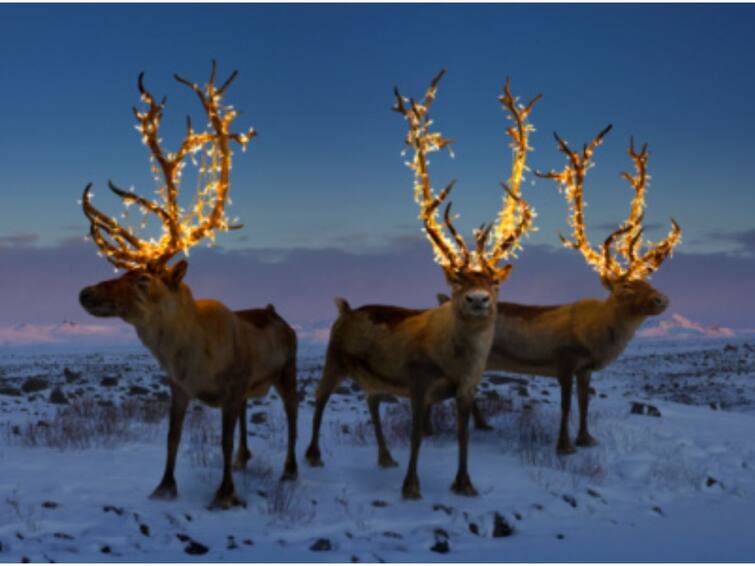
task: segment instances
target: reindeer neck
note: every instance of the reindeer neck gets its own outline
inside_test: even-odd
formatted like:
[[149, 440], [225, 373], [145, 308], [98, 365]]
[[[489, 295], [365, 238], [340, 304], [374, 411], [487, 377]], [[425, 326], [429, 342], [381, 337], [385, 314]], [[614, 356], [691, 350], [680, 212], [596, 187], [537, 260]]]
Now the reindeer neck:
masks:
[[170, 369], [166, 366], [172, 358], [174, 353], [182, 349], [197, 344], [197, 335], [202, 331], [196, 304], [188, 288], [183, 286], [175, 304], [165, 308], [153, 309], [143, 321], [134, 326], [141, 341], [157, 358], [166, 370]]
[[486, 351], [492, 343], [494, 329], [495, 317], [490, 317], [485, 319], [467, 318], [462, 317], [455, 313], [452, 305], [449, 301], [441, 307], [446, 309], [448, 328], [446, 335], [447, 342], [446, 347], [452, 348], [448, 351], [466, 351], [475, 354], [479, 351]]
[[628, 341], [632, 338], [637, 330], [647, 318], [647, 316], [631, 312], [630, 308], [626, 305], [622, 303], [612, 294], [603, 302], [605, 311], [610, 319], [609, 321], [622, 337]]

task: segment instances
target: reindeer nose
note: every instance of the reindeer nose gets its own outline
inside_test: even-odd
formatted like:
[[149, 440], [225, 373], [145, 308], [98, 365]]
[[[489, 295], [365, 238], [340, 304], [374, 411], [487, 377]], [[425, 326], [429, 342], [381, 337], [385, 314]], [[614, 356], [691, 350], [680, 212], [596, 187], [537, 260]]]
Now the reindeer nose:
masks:
[[91, 304], [94, 298], [91, 288], [87, 287], [82, 290], [79, 295], [79, 301], [81, 305], [85, 307]]
[[490, 297], [488, 293], [480, 292], [473, 292], [465, 295], [465, 299], [468, 305], [477, 309], [483, 309], [488, 307], [490, 303]]

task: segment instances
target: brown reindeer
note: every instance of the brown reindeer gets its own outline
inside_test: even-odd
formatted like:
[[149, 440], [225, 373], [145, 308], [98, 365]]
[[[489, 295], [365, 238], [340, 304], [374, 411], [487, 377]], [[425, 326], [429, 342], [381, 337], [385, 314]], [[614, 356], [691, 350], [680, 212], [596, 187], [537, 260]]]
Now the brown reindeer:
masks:
[[[81, 206], [90, 222], [90, 235], [104, 256], [117, 268], [127, 270], [123, 276], [82, 289], [79, 303], [93, 316], [117, 317], [134, 326], [142, 343], [151, 351], [170, 378], [171, 402], [165, 473], [151, 497], [170, 500], [178, 496], [174, 470], [186, 409], [191, 398], [222, 409], [223, 478], [212, 503], [214, 507], [226, 508], [244, 503], [235, 493], [232, 475], [233, 435], [237, 419], [240, 424], [241, 439], [235, 465], [242, 468], [251, 455], [247, 445], [245, 399], [265, 395], [272, 385], [282, 397], [288, 420], [288, 450], [282, 479], [295, 479], [297, 472], [295, 453], [297, 408], [296, 385], [296, 337], [293, 330], [272, 307], [233, 312], [217, 300], [195, 300], [188, 286], [182, 282], [188, 266], [184, 259], [169, 268], [168, 261], [179, 252], [186, 252], [204, 238], [214, 239], [216, 231], [231, 229], [224, 212], [229, 188], [233, 140], [244, 149], [256, 132], [230, 133], [230, 126], [237, 113], [231, 108], [222, 106], [223, 96], [236, 75], [236, 71], [218, 88], [215, 84], [215, 63], [205, 89], [176, 75], [178, 81], [190, 87], [198, 96], [209, 121], [209, 130], [195, 133], [189, 120], [187, 134], [177, 153], [165, 153], [159, 139], [159, 127], [165, 101], [158, 104], [143, 84], [143, 73], [137, 82], [146, 111], [134, 110], [143, 139], [150, 151], [154, 175], [162, 175], [162, 183], [157, 192], [161, 201], [148, 199], [110, 185], [110, 189], [128, 205], [137, 205], [144, 214], [153, 213], [164, 225], [160, 241], [139, 238], [132, 227], [124, 228], [116, 220], [98, 211], [91, 203], [91, 184], [85, 188]], [[200, 153], [199, 186], [193, 208], [185, 212], [177, 202], [185, 157]]]
[[[573, 151], [559, 136], [555, 135], [560, 149], [569, 161], [562, 172], [536, 173], [542, 177], [553, 179], [561, 185], [570, 207], [570, 220], [573, 230], [574, 241], [561, 237], [563, 245], [580, 251], [588, 263], [600, 274], [601, 282], [610, 294], [605, 300], [587, 299], [564, 305], [536, 306], [500, 302], [498, 306], [495, 335], [486, 369], [555, 377], [559, 380], [561, 391], [561, 422], [556, 451], [565, 454], [574, 453], [568, 429], [573, 379], [575, 375], [580, 416], [576, 445], [591, 446], [597, 443], [588, 430], [589, 389], [592, 373], [608, 366], [622, 353], [638, 328], [648, 317], [661, 314], [669, 304], [669, 299], [644, 280], [659, 267], [680, 241], [681, 233], [679, 225], [672, 219], [672, 227], [665, 239], [641, 253], [642, 239], [642, 222], [648, 178], [647, 163], [649, 156], [647, 144], [638, 152], [632, 139], [628, 152], [634, 164], [635, 174], [621, 173], [634, 189], [629, 218], [606, 239], [598, 251], [590, 245], [585, 235], [583, 190], [584, 178], [592, 163], [592, 154], [612, 127], [608, 126], [579, 152]], [[447, 296], [439, 295], [439, 302], [448, 301]], [[617, 251], [623, 258], [623, 263], [614, 255]]]
[[[332, 328], [323, 374], [317, 390], [311, 443], [305, 455], [311, 466], [323, 466], [319, 444], [319, 433], [325, 406], [336, 385], [347, 376], [355, 379], [367, 393], [369, 406], [379, 447], [379, 465], [396, 466], [386, 445], [377, 408], [381, 395], [393, 394], [410, 398], [412, 411], [411, 455], [402, 491], [404, 499], [420, 498], [417, 464], [425, 412], [429, 404], [452, 397], [456, 398], [459, 452], [458, 472], [450, 489], [461, 495], [476, 495], [467, 468], [468, 424], [472, 400], [492, 342], [499, 284], [509, 275], [511, 263], [499, 268], [498, 262], [509, 257], [525, 233], [530, 230], [534, 213], [523, 199], [514, 197], [510, 188], [498, 221], [475, 231], [476, 247], [471, 252], [451, 221], [450, 203], [446, 206], [443, 225], [437, 220], [437, 211], [452, 188], [453, 182], [438, 194], [431, 187], [428, 170], [428, 153], [447, 147], [451, 141], [431, 130], [430, 110], [442, 72], [434, 78], [422, 102], [402, 98], [397, 89], [395, 110], [403, 115], [410, 128], [405, 142], [415, 153], [410, 165], [415, 175], [415, 196], [426, 233], [453, 293], [451, 302], [433, 309], [415, 310], [393, 306], [369, 305], [353, 310], [344, 299], [336, 299], [339, 315]], [[514, 183], [520, 183], [530, 128], [526, 120], [535, 100], [525, 107], [515, 109], [519, 128], [510, 129], [516, 153]], [[511, 108], [516, 107], [506, 84], [506, 96]]]

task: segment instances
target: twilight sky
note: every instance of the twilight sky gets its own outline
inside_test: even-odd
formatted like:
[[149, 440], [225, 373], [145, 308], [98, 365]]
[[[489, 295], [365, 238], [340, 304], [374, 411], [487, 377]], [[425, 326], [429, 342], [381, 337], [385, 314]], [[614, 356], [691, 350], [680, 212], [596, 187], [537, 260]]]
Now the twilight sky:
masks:
[[[152, 92], [169, 96], [163, 136], [166, 147], [176, 147], [187, 111], [198, 117], [196, 99], [171, 79], [174, 71], [203, 83], [212, 58], [219, 60], [221, 76], [235, 67], [241, 72], [226, 99], [243, 112], [236, 125], [257, 127], [260, 136], [235, 160], [230, 215], [242, 217], [244, 231], [220, 236], [221, 250], [192, 255], [191, 282], [199, 295], [212, 295], [238, 307], [276, 301], [291, 320], [303, 322], [333, 317], [332, 295], [401, 304], [428, 304], [444, 284], [427, 245], [420, 241], [410, 173], [400, 156], [405, 123], [390, 110], [392, 86], [399, 85], [406, 94], [420, 94], [437, 69], [448, 67], [434, 111], [438, 129], [456, 141], [456, 158], [435, 157], [432, 174], [436, 187], [458, 177], [454, 200], [463, 231], [495, 216], [500, 200], [498, 181], [507, 177], [510, 165], [503, 113], [496, 99], [505, 77], [510, 74], [514, 92], [527, 99], [540, 92], [545, 96], [534, 112], [531, 165], [539, 169], [560, 168], [563, 162], [550, 136], [555, 129], [576, 146], [611, 122], [615, 128], [597, 154], [586, 188], [589, 236], [598, 243], [626, 214], [631, 191], [617, 174], [631, 166], [625, 152], [630, 133], [650, 144], [652, 181], [646, 222], [654, 239], [665, 233], [671, 214], [683, 225], [684, 243], [654, 279], [687, 316], [742, 327], [755, 323], [751, 297], [755, 275], [755, 182], [751, 173], [755, 149], [755, 5], [673, 5], [170, 5], [74, 6], [0, 5], [0, 100], [5, 110], [0, 133], [0, 324], [62, 320], [91, 321], [74, 302], [79, 287], [113, 271], [94, 256], [94, 245], [79, 242], [87, 227], [76, 201], [85, 183], [95, 182], [96, 206], [118, 214], [121, 205], [103, 190], [108, 178], [148, 194], [152, 189], [145, 151], [135, 131], [131, 106], [137, 103], [136, 76], [143, 69]], [[596, 278], [576, 252], [555, 249], [557, 231], [566, 229], [565, 202], [549, 181], [526, 186], [526, 197], [537, 208], [539, 231], [527, 243], [507, 290], [510, 299], [545, 303], [601, 293]]]

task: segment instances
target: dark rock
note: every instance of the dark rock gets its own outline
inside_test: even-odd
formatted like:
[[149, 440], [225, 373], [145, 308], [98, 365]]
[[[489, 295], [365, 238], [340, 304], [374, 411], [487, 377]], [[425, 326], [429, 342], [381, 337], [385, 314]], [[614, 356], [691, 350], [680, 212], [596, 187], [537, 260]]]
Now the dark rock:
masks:
[[124, 512], [123, 508], [111, 505], [104, 505], [103, 508], [103, 512], [107, 513], [111, 512], [119, 516], [122, 516]]
[[182, 542], [187, 542], [192, 539], [191, 538], [189, 535], [182, 533], [177, 533], [176, 536], [177, 539]]
[[17, 397], [22, 395], [22, 391], [18, 388], [13, 386], [5, 385], [0, 385], [0, 395], [12, 396]]
[[49, 398], [49, 402], [53, 404], [68, 404], [68, 400], [66, 396], [62, 390], [58, 386], [51, 391]]
[[104, 545], [100, 548], [100, 552], [104, 554], [110, 554], [112, 551], [111, 547], [108, 545]]
[[251, 414], [250, 421], [253, 424], [262, 424], [267, 422], [268, 416], [266, 412], [262, 411], [259, 411]]
[[398, 539], [403, 539], [403, 536], [399, 533], [392, 531], [385, 531], [383, 534], [384, 537]]
[[662, 516], [664, 515], [664, 514], [661, 507], [659, 506], [654, 506], [652, 509], [653, 511]]
[[150, 529], [148, 525], [144, 523], [143, 523], [139, 525], [139, 530], [142, 535], [149, 537], [150, 535]]
[[478, 524], [474, 522], [470, 522], [468, 525], [469, 532], [475, 535], [479, 536], [480, 533]]
[[117, 377], [113, 376], [103, 376], [100, 381], [100, 385], [104, 387], [113, 387], [117, 386], [119, 381]]
[[710, 476], [708, 476], [706, 480], [706, 486], [708, 487], [712, 487], [720, 483], [719, 482], [718, 480]]
[[23, 392], [28, 393], [44, 390], [49, 388], [49, 381], [42, 377], [37, 376], [33, 377], [30, 377], [25, 380], [21, 387]]
[[43, 508], [51, 509], [55, 509], [59, 507], [60, 506], [58, 502], [52, 501], [45, 501], [41, 504]]
[[661, 413], [659, 409], [656, 407], [652, 405], [647, 405], [647, 415], [650, 416], [657, 417], [661, 417]]
[[448, 553], [450, 550], [450, 546], [447, 540], [437, 540], [434, 545], [430, 549], [431, 551], [442, 554]]
[[565, 535], [560, 533], [556, 535], [556, 537], [557, 539], [562, 540], [565, 538]]
[[387, 502], [383, 500], [374, 500], [371, 502], [371, 506], [381, 508], [389, 506]]
[[247, 538], [242, 541], [242, 543], [248, 546], [253, 546], [254, 544], [254, 543], [252, 539]]
[[563, 501], [564, 501], [572, 507], [575, 508], [577, 507], [577, 501], [575, 497], [571, 495], [567, 494], [563, 494], [562, 497]]
[[495, 538], [499, 538], [511, 536], [515, 530], [513, 528], [500, 513], [496, 512], [494, 514], [494, 521], [492, 535]]
[[330, 540], [326, 538], [318, 538], [309, 548], [310, 550], [318, 552], [323, 551], [328, 551], [332, 550], [332, 546]]
[[191, 540], [188, 545], [184, 549], [184, 553], [192, 555], [202, 555], [206, 554], [209, 550], [209, 548], [201, 543], [197, 542], [198, 541]]
[[149, 390], [145, 387], [137, 385], [131, 385], [128, 391], [129, 396], [130, 395], [145, 395], [149, 393]]
[[56, 532], [53, 534], [54, 538], [55, 538], [63, 540], [73, 540], [74, 538], [73, 536], [63, 532]]
[[74, 383], [81, 378], [81, 372], [75, 372], [66, 367], [63, 372], [65, 379], [68, 384]]

